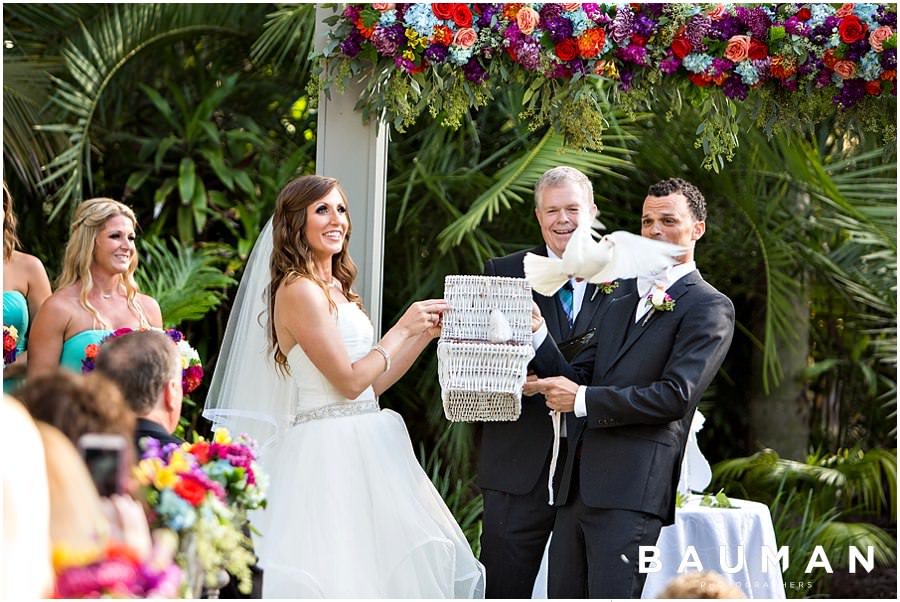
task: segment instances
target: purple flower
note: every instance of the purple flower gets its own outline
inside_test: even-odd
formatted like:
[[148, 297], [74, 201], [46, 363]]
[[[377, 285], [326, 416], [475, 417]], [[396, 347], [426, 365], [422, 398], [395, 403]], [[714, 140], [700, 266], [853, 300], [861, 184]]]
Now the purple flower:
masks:
[[568, 63], [554, 62], [545, 74], [548, 79], [558, 79], [571, 77], [572, 71]]
[[896, 69], [896, 48], [884, 50], [881, 56], [881, 65], [883, 69], [887, 70], [891, 70]]
[[477, 21], [478, 25], [483, 28], [490, 26], [494, 15], [500, 12], [500, 4], [483, 4], [481, 7], [481, 14]]
[[341, 53], [350, 58], [353, 58], [357, 56], [361, 50], [364, 39], [360, 33], [354, 29], [340, 44], [339, 46]]
[[866, 94], [863, 80], [860, 79], [844, 80], [844, 85], [832, 99], [832, 103], [846, 109], [855, 106]]
[[345, 8], [342, 14], [348, 20], [352, 22], [356, 22], [359, 18], [359, 16], [363, 10], [363, 6], [359, 4], [348, 4]]
[[724, 58], [714, 58], [711, 67], [709, 75], [712, 77], [716, 77], [731, 70], [735, 64], [731, 61]]
[[758, 73], [760, 81], [762, 81], [770, 78], [771, 57], [766, 57], [765, 59], [753, 60], [752, 59], [751, 63], [755, 71]]
[[665, 74], [669, 75], [676, 72], [681, 63], [680, 59], [671, 54], [670, 50], [668, 57], [659, 62], [659, 67], [660, 71]]
[[806, 25], [795, 16], [792, 16], [784, 22], [785, 33], [803, 36], [807, 35], [808, 29]]
[[406, 71], [410, 72], [415, 69], [415, 64], [410, 60], [405, 58], [401, 55], [397, 54], [399, 55], [394, 56], [394, 62], [397, 67]]
[[609, 35], [613, 41], [621, 45], [625, 40], [629, 39], [633, 31], [634, 15], [629, 5], [618, 5], [616, 9], [616, 15], [609, 27]]
[[665, 4], [659, 3], [650, 3], [646, 4], [643, 4], [641, 8], [642, 13], [646, 15], [650, 18], [654, 20], [658, 20], [662, 13], [665, 6]]
[[745, 27], [741, 20], [734, 16], [729, 15], [720, 20], [712, 22], [708, 35], [710, 39], [727, 40], [736, 35], [743, 34]]
[[606, 18], [605, 14], [599, 7], [598, 3], [583, 3], [582, 8], [588, 18], [596, 22], [601, 18]]
[[844, 58], [852, 61], [857, 62], [870, 50], [867, 37], [866, 37], [854, 43], [848, 45]]
[[693, 16], [688, 22], [686, 27], [685, 34], [686, 39], [690, 42], [694, 52], [698, 52], [703, 45], [704, 39], [711, 27], [711, 20], [705, 15], [699, 14]]
[[525, 69], [532, 71], [538, 69], [540, 62], [540, 45], [534, 40], [530, 38], [524, 38], [521, 44], [517, 49], [517, 62], [522, 65]]
[[771, 21], [766, 12], [759, 8], [748, 9], [743, 6], [737, 6], [734, 12], [750, 31], [753, 37], [764, 41], [768, 35], [768, 30], [771, 25]]
[[616, 54], [617, 57], [626, 62], [630, 62], [642, 66], [647, 66], [646, 57], [647, 59], [647, 53], [646, 48], [633, 44], [632, 44], [626, 47], [617, 49]]
[[463, 70], [466, 79], [476, 84], [482, 84], [487, 78], [487, 72], [479, 62], [478, 60], [473, 57], [464, 65]]
[[376, 27], [370, 39], [379, 54], [390, 56], [396, 54], [401, 45], [405, 40], [403, 24], [397, 23], [388, 27]]
[[441, 44], [433, 44], [426, 48], [424, 52], [424, 57], [431, 63], [438, 64], [443, 62], [446, 60], [448, 53], [447, 47]]
[[882, 16], [879, 21], [880, 24], [890, 26], [896, 30], [897, 26], [897, 16], [896, 12], [892, 11], [884, 11], [881, 5], [878, 10], [883, 12]]
[[644, 13], [639, 13], [634, 21], [634, 32], [645, 37], [649, 37], [657, 30], [657, 22], [652, 19]]
[[[558, 43], [568, 38], [572, 38], [573, 30], [572, 22], [567, 18], [560, 16], [552, 16], [545, 18], [542, 13], [541, 20], [554, 43]], [[552, 7], [556, 7], [556, 4], [548, 4], [543, 8]], [[551, 14], [554, 11], [546, 11]], [[541, 13], [545, 10], [542, 8]]]
[[824, 68], [820, 70], [815, 79], [815, 88], [822, 88], [826, 87], [832, 83], [831, 75], [831, 71]]
[[741, 77], [733, 75], [726, 79], [722, 86], [724, 94], [729, 98], [734, 99], [745, 100], [749, 91], [749, 87], [743, 83]]
[[634, 73], [628, 70], [624, 69], [620, 71], [620, 75], [619, 88], [623, 91], [627, 92], [631, 88], [631, 84], [634, 77]]
[[798, 92], [798, 82], [797, 78], [794, 77], [782, 80], [782, 87], [791, 92]]

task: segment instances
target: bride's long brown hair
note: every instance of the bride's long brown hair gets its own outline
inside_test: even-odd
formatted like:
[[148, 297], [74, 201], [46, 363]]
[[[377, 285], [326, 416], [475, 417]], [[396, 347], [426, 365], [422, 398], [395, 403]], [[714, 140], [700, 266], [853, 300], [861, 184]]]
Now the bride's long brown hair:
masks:
[[[336, 188], [347, 206], [347, 198], [338, 181], [331, 177], [312, 175], [294, 179], [284, 187], [277, 198], [273, 222], [273, 249], [270, 262], [271, 280], [269, 287], [269, 336], [277, 368], [289, 373], [286, 355], [278, 347], [274, 319], [275, 296], [281, 284], [301, 277], [310, 279], [322, 289], [332, 309], [337, 310], [328, 290], [330, 283], [322, 280], [317, 273], [313, 256], [306, 235], [306, 211], [308, 207], [328, 194]], [[341, 251], [332, 257], [332, 276], [340, 282], [344, 296], [361, 307], [360, 298], [350, 289], [357, 275], [357, 267], [349, 255], [348, 246], [352, 229], [348, 212], [348, 228]]]

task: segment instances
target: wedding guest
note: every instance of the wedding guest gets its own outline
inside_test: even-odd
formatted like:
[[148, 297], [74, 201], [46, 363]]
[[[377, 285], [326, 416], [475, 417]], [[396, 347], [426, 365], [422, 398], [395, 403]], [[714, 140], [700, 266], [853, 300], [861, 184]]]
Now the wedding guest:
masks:
[[[487, 571], [487, 598], [530, 598], [556, 514], [556, 508], [549, 504], [548, 478], [554, 430], [542, 395], [523, 397], [521, 416], [513, 422], [487, 422], [483, 425], [478, 472], [478, 484], [483, 491], [484, 509], [480, 559]], [[576, 226], [583, 221], [592, 221], [597, 211], [591, 181], [579, 170], [566, 166], [557, 166], [544, 173], [535, 186], [535, 213], [544, 242], [535, 248], [488, 260], [483, 273], [490, 276], [524, 277], [523, 258], [529, 252], [542, 256], [561, 257]], [[547, 327], [557, 342], [584, 333], [588, 328], [599, 301], [594, 294], [596, 285], [573, 279], [570, 283], [551, 298], [533, 292], [534, 299], [546, 319]]]
[[113, 329], [123, 327], [142, 328], [163, 326], [159, 304], [153, 298], [139, 292], [134, 276], [138, 261], [135, 244], [136, 218], [131, 209], [120, 202], [107, 198], [94, 198], [80, 203], [71, 225], [71, 234], [67, 244], [57, 290], [48, 298], [35, 319], [28, 346], [29, 356], [28, 373], [30, 377], [61, 366], [75, 372], [81, 372], [86, 346], [100, 343]]
[[564, 413], [570, 441], [557, 494], [557, 512], [549, 554], [548, 591], [550, 597], [640, 598], [646, 577], [638, 568], [638, 546], [655, 545], [662, 526], [674, 523], [675, 493], [690, 425], [700, 399], [725, 359], [734, 332], [734, 309], [731, 300], [701, 278], [694, 259], [695, 246], [706, 230], [706, 202], [700, 190], [678, 177], [652, 184], [642, 205], [641, 236], [674, 244], [688, 249], [675, 266], [649, 278], [625, 279], [605, 294], [592, 324], [603, 332], [602, 338], [570, 363], [562, 356], [545, 327], [537, 327], [533, 342], [537, 350], [533, 365], [540, 378], [525, 383], [525, 394], [542, 393], [549, 408]]
[[127, 403], [137, 416], [137, 423], [133, 438], [139, 458], [142, 450], [139, 442], [145, 437], [151, 437], [163, 443], [180, 443], [184, 441], [173, 434], [180, 419], [183, 398], [181, 360], [176, 346], [168, 335], [158, 329], [130, 333], [110, 339], [102, 344], [96, 360], [96, 372], [117, 385]]
[[3, 326], [14, 326], [17, 332], [16, 357], [15, 362], [4, 366], [3, 374], [4, 392], [9, 393], [20, 387], [27, 368], [27, 346], [28, 328], [32, 320], [44, 302], [51, 294], [51, 286], [46, 272], [42, 263], [38, 258], [20, 251], [17, 233], [17, 219], [13, 207], [13, 199], [4, 180], [3, 188]]
[[4, 395], [0, 410], [0, 454], [4, 459], [0, 464], [2, 487], [2, 553], [0, 557], [0, 600], [25, 600], [50, 597], [53, 590], [50, 547], [50, 503], [43, 443], [33, 420], [19, 401]]
[[123, 435], [129, 442], [133, 439], [136, 421], [134, 413], [125, 401], [116, 385], [101, 375], [92, 373], [85, 375], [77, 374], [59, 368], [29, 379], [19, 393], [19, 397], [35, 420], [40, 420], [57, 428], [67, 436], [76, 446], [80, 437], [88, 433]]
[[703, 572], [689, 572], [672, 579], [658, 595], [658, 599], [743, 599], [747, 597], [740, 588], [729, 582], [721, 575], [713, 571], [705, 571]]

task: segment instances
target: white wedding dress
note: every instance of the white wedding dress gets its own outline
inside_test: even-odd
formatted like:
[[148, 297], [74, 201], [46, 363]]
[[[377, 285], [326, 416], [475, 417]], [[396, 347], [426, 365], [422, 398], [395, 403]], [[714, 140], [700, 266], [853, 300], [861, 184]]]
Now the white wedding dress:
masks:
[[[261, 460], [269, 475], [268, 508], [253, 516], [253, 524], [263, 534], [253, 540], [264, 572], [263, 596], [298, 598], [465, 598], [484, 597], [484, 567], [476, 560], [457, 522], [417, 461], [405, 424], [396, 412], [380, 409], [371, 386], [353, 401], [342, 397], [297, 345], [286, 354], [293, 383], [299, 390], [294, 403], [292, 425], [283, 430]], [[369, 352], [373, 343], [373, 324], [354, 302], [338, 305], [337, 319], [340, 335], [353, 362]]]

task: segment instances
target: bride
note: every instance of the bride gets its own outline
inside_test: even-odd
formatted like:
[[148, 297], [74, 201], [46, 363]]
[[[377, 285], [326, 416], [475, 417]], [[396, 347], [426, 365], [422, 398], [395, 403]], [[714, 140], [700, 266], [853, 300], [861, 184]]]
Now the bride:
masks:
[[441, 314], [449, 307], [443, 300], [416, 301], [374, 347], [373, 326], [351, 287], [357, 270], [347, 251], [351, 229], [347, 200], [336, 179], [308, 175], [290, 182], [278, 196], [274, 217], [261, 234], [244, 275], [232, 311], [203, 416], [236, 432], [247, 432], [261, 443], [260, 460], [270, 475], [268, 507], [252, 520], [261, 535], [255, 541], [260, 566], [264, 569], [263, 597], [415, 598], [484, 597], [484, 569], [474, 556], [458, 524], [417, 462], [403, 419], [393, 411], [379, 409], [377, 397], [400, 378], [430, 341], [440, 333]]

